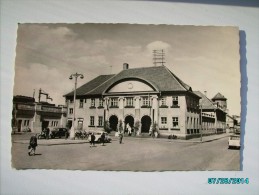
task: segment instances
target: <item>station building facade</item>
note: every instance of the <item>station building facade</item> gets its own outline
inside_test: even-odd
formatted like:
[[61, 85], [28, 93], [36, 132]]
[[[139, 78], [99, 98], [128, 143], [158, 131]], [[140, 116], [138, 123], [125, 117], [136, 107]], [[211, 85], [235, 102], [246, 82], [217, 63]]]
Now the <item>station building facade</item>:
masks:
[[74, 103], [76, 108], [74, 125], [76, 129], [81, 130], [91, 130], [89, 131], [103, 130], [105, 121], [109, 124], [110, 128], [117, 132], [120, 120], [124, 130], [128, 124], [132, 127], [139, 125], [139, 133], [148, 133], [155, 123], [160, 135], [174, 135], [184, 139], [200, 134], [200, 118], [199, 102], [200, 96], [194, 93], [191, 87], [185, 83], [180, 79], [165, 66], [157, 66], [141, 68], [134, 68], [130, 69], [128, 64], [123, 64], [123, 70], [117, 74], [107, 75], [101, 75], [83, 85], [76, 90], [76, 101], [73, 102], [74, 91], [64, 95], [66, 102], [68, 117], [68, 126], [71, 126], [74, 113]]

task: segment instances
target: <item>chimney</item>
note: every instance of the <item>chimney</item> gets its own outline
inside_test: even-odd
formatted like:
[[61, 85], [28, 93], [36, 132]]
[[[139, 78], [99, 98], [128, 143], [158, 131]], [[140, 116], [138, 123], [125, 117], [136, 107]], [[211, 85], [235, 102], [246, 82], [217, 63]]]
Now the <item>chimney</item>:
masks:
[[204, 91], [205, 96], [207, 97], [207, 91]]
[[129, 64], [127, 63], [123, 63], [123, 70], [129, 69]]

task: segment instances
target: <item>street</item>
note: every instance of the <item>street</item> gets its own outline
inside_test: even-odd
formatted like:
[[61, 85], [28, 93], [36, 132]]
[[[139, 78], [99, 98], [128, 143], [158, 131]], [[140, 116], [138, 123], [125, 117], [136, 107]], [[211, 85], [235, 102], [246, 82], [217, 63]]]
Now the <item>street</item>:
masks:
[[226, 137], [216, 140], [210, 142], [198, 143], [187, 141], [183, 141], [163, 139], [151, 139], [127, 137], [123, 139], [123, 144], [119, 144], [118, 138], [112, 137], [113, 141], [102, 146], [101, 144], [96, 144], [96, 147], [90, 147], [90, 144], [85, 142], [84, 143], [60, 145], [38, 145], [35, 156], [28, 156], [27, 151], [28, 144], [14, 142], [12, 149], [12, 166], [17, 169], [56, 169], [79, 170], [101, 170], [138, 171], [157, 171], [190, 170], [194, 171], [207, 170], [240, 170], [240, 150], [228, 150], [228, 138]]

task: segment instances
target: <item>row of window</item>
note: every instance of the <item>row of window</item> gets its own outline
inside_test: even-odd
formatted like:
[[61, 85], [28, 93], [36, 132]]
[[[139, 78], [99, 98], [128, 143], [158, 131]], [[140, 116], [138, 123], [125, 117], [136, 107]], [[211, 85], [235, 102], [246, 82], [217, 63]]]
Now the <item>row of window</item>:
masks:
[[[142, 97], [142, 106], [151, 106], [151, 101], [150, 97]], [[110, 107], [118, 107], [118, 98], [110, 98]], [[133, 107], [134, 98], [132, 97], [127, 97], [126, 100], [126, 106], [129, 107]], [[173, 96], [172, 99], [172, 106], [178, 106], [178, 96]], [[166, 97], [164, 97], [160, 99], [160, 106], [167, 106], [167, 104]], [[84, 103], [86, 103], [86, 99], [80, 99], [79, 106], [79, 108], [83, 108]], [[91, 101], [91, 107], [95, 107], [96, 105], [96, 99], [92, 98]], [[103, 107], [104, 100], [101, 98], [99, 98], [99, 107]], [[73, 103], [73, 100], [70, 100], [70, 103]]]
[[[179, 128], [179, 124], [178, 121], [179, 123], [178, 119], [179, 121], [178, 117], [172, 117], [172, 127], [175, 128]], [[167, 125], [167, 117], [161, 117], [161, 124], [163, 125]]]
[[[90, 126], [95, 126], [95, 116], [90, 116]], [[98, 126], [103, 126], [103, 116], [98, 116]]]
[[199, 129], [187, 129], [187, 134], [197, 134], [195, 133], [199, 134]]
[[192, 127], [197, 128], [198, 130], [199, 126], [199, 119], [197, 118], [187, 117], [187, 128]]
[[24, 122], [23, 126], [29, 126], [29, 120], [24, 120]]
[[58, 125], [58, 121], [51, 121], [51, 122], [50, 126], [55, 127], [59, 126]]

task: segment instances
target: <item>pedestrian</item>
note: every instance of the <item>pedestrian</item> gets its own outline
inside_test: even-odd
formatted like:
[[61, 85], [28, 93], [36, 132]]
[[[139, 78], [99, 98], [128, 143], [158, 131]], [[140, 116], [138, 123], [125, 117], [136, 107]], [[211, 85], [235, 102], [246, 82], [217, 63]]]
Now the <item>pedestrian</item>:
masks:
[[132, 130], [130, 125], [129, 124], [128, 122], [126, 126], [127, 127], [128, 135], [131, 136]]
[[154, 129], [152, 129], [152, 138], [155, 138], [155, 133], [156, 133]]
[[101, 135], [102, 146], [104, 146], [105, 140], [105, 135], [104, 131]]
[[37, 134], [31, 136], [28, 149], [29, 149], [28, 154], [29, 156], [34, 155], [35, 155], [37, 144]]
[[124, 134], [120, 132], [119, 135], [119, 143], [122, 144], [123, 135]]
[[95, 136], [93, 132], [91, 135], [90, 143], [90, 147], [93, 146], [95, 146]]
[[149, 132], [149, 136], [152, 136], [152, 128], [150, 126]]
[[46, 130], [46, 137], [44, 138], [49, 139], [49, 137], [50, 129], [48, 127]]

